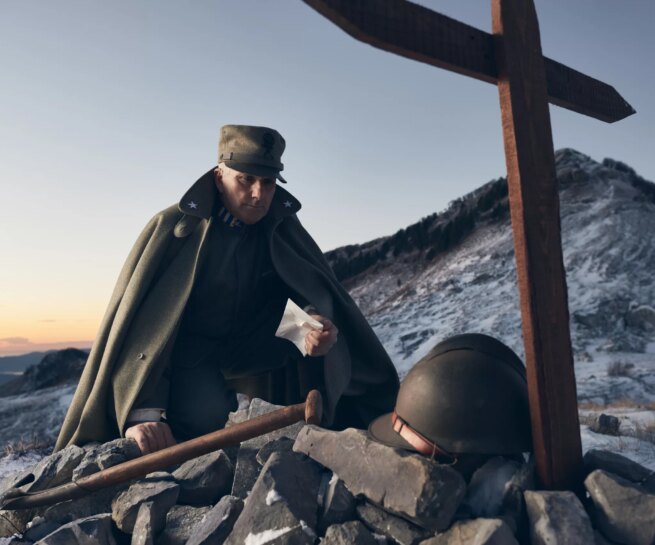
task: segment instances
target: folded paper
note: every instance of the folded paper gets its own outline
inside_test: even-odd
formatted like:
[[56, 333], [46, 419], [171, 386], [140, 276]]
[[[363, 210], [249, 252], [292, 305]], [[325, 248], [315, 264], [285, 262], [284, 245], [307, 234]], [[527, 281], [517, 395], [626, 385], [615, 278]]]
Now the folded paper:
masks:
[[307, 333], [313, 330], [323, 330], [323, 324], [312, 318], [294, 302], [289, 299], [285, 308], [284, 313], [275, 335], [277, 337], [284, 338], [294, 343], [304, 357], [307, 353], [305, 347], [305, 337]]

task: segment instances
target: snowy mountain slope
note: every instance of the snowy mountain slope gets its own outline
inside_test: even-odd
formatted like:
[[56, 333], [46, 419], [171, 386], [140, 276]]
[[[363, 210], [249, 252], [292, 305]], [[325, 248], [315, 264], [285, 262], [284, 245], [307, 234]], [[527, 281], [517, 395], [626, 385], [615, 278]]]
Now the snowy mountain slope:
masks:
[[66, 385], [47, 388], [33, 392], [0, 398], [0, 448], [10, 445], [54, 445], [55, 441], [76, 387], [76, 385]]
[[[568, 288], [572, 335], [580, 399], [606, 403], [626, 398], [645, 403], [655, 401], [654, 359], [655, 345], [655, 286], [652, 273], [655, 269], [655, 249], [652, 243], [655, 221], [654, 186], [639, 177], [629, 167], [611, 160], [599, 163], [576, 151], [565, 148], [556, 154], [560, 193], [563, 246]], [[429, 259], [424, 249], [393, 250], [358, 275], [343, 280], [373, 326], [402, 376], [439, 341], [453, 334], [478, 331], [494, 335], [523, 355], [518, 297], [510, 223], [507, 215], [487, 219], [476, 213], [480, 189], [455, 204], [470, 209], [475, 225], [461, 242]], [[633, 363], [629, 376], [607, 376], [607, 366], [614, 361]], [[504, 197], [501, 193], [496, 206], [502, 205]], [[377, 239], [378, 248], [386, 239]]]

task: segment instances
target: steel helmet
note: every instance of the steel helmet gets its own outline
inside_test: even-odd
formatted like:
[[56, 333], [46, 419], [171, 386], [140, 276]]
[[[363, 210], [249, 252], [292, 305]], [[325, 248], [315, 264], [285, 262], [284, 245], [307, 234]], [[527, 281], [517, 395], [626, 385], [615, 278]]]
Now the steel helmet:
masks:
[[438, 344], [411, 369], [401, 384], [394, 412], [380, 416], [369, 425], [368, 432], [372, 439], [388, 445], [442, 458], [462, 454], [514, 454], [531, 450], [531, 432], [525, 367], [519, 358], [511, 349], [495, 338], [481, 334], [465, 334], [452, 337]]

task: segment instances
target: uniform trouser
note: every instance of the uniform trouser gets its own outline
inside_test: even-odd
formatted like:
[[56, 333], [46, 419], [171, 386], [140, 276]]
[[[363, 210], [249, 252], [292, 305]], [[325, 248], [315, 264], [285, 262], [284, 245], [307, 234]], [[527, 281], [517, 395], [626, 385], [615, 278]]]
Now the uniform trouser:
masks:
[[193, 339], [181, 339], [174, 350], [169, 378], [170, 382], [169, 399], [165, 416], [177, 440], [187, 440], [223, 428], [227, 420], [229, 411], [235, 411], [238, 405], [235, 392], [228, 388], [224, 376], [224, 370], [231, 376], [253, 376], [285, 365], [292, 358], [301, 357], [300, 353], [291, 342], [275, 337], [266, 326], [243, 337], [215, 343], [204, 350], [204, 355], [198, 358], [183, 357], [185, 343], [193, 343]]

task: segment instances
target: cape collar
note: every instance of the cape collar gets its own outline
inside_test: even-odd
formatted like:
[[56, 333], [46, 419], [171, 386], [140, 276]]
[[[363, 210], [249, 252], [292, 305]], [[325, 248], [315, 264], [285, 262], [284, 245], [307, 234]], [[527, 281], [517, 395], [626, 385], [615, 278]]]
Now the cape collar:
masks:
[[[214, 181], [214, 171], [216, 167], [213, 167], [196, 181], [184, 195], [178, 204], [180, 211], [187, 215], [194, 216], [200, 218], [207, 219], [211, 216], [218, 193]], [[267, 217], [273, 220], [297, 213], [301, 206], [298, 200], [285, 189], [278, 184]]]

